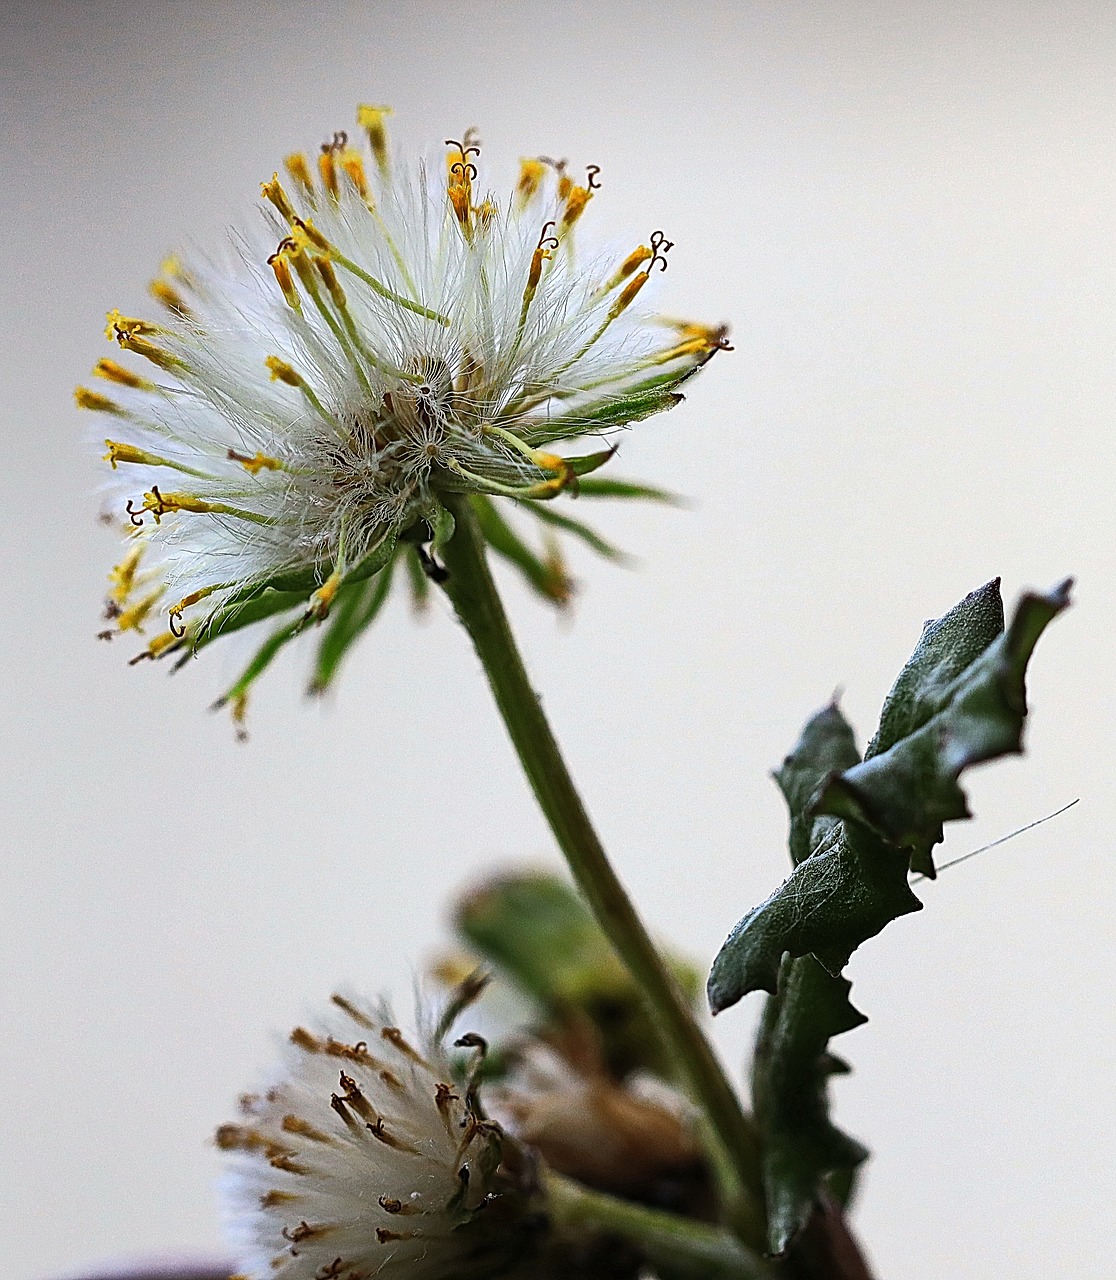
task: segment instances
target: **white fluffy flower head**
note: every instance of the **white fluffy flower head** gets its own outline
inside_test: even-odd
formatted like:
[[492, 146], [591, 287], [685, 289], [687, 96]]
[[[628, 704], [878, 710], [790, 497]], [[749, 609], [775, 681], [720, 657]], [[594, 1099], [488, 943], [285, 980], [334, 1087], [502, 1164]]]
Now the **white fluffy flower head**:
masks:
[[298, 1028], [291, 1034], [285, 1072], [268, 1090], [242, 1098], [242, 1120], [218, 1129], [217, 1144], [228, 1153], [231, 1166], [224, 1185], [227, 1214], [239, 1265], [251, 1280], [361, 1280], [401, 1272], [438, 1279], [499, 1271], [531, 1237], [523, 1179], [508, 1173], [507, 1157], [518, 1149], [495, 1125], [481, 1117], [470, 1087], [455, 1083], [449, 1062], [435, 1038], [416, 1047], [384, 1015], [374, 1018], [343, 997], [334, 996], [334, 1018], [320, 1033]]
[[610, 449], [564, 457], [552, 450], [556, 442], [609, 433], [678, 402], [677, 387], [725, 344], [723, 328], [663, 320], [643, 311], [641, 292], [666, 266], [671, 242], [658, 230], [623, 255], [588, 254], [575, 242], [600, 183], [595, 165], [577, 182], [563, 161], [524, 159], [514, 192], [504, 199], [481, 187], [479, 144], [471, 131], [448, 143], [444, 162], [408, 166], [392, 159], [385, 134], [385, 108], [365, 106], [358, 113], [368, 150], [339, 134], [321, 148], [315, 173], [302, 153], [286, 158], [287, 179], [263, 183], [264, 216], [222, 262], [169, 260], [152, 290], [167, 312], [159, 324], [110, 312], [107, 335], [156, 367], [153, 378], [108, 358], [93, 370], [113, 387], [77, 389], [77, 403], [115, 419], [107, 456], [115, 473], [130, 548], [114, 572], [110, 610], [118, 629], [140, 629], [157, 611], [167, 610], [168, 629], [149, 643], [150, 657], [223, 630], [232, 618], [254, 619], [289, 608], [321, 621], [340, 592], [390, 565], [399, 538], [420, 529], [435, 537], [451, 493], [531, 504], [578, 493], [578, 479], [611, 457]]

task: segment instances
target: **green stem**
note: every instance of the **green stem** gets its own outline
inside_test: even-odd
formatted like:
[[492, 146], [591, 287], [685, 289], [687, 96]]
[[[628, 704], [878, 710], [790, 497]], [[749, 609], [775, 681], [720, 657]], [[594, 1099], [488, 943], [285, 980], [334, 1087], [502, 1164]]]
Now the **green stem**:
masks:
[[745, 1247], [725, 1229], [590, 1190], [566, 1178], [548, 1171], [544, 1176], [548, 1210], [557, 1228], [572, 1228], [580, 1234], [586, 1229], [621, 1238], [635, 1244], [649, 1263], [676, 1278], [691, 1277], [695, 1280], [766, 1280], [776, 1274], [772, 1267]]
[[580, 799], [523, 664], [487, 562], [482, 538], [468, 497], [444, 495], [456, 519], [456, 531], [442, 551], [448, 576], [442, 585], [475, 646], [501, 714], [528, 779], [579, 888], [608, 939], [639, 985], [682, 1082], [704, 1113], [716, 1145], [713, 1155], [718, 1169], [735, 1175], [727, 1215], [744, 1239], [760, 1247], [764, 1237], [759, 1152], [756, 1134], [681, 988], [655, 946], [616, 875]]

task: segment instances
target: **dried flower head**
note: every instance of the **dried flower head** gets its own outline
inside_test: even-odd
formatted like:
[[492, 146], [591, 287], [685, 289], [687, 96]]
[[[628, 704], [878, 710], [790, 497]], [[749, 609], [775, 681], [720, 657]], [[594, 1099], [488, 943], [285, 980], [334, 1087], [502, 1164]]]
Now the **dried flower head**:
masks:
[[99, 361], [93, 372], [109, 386], [76, 390], [77, 405], [104, 413], [113, 423], [106, 456], [122, 485], [117, 498], [130, 542], [113, 573], [108, 612], [117, 630], [138, 630], [162, 612], [167, 626], [149, 641], [144, 657], [197, 648], [226, 632], [280, 613], [291, 620], [261, 652], [258, 668], [305, 624], [342, 610], [341, 652], [379, 607], [374, 586], [404, 552], [430, 567], [426, 546], [453, 531], [443, 498], [472, 494], [485, 536], [553, 600], [569, 597], [569, 579], [551, 546], [538, 556], [500, 514], [499, 502], [510, 499], [609, 553], [588, 528], [538, 505], [561, 495], [654, 496], [640, 486], [579, 480], [611, 458], [611, 448], [567, 457], [552, 451], [556, 442], [607, 434], [679, 402], [678, 386], [726, 344], [724, 329], [654, 318], [636, 302], [666, 265], [672, 243], [658, 230], [614, 261], [575, 249], [575, 233], [600, 184], [596, 165], [578, 181], [562, 160], [524, 159], [514, 191], [503, 200], [480, 186], [480, 147], [473, 131], [447, 142], [444, 162], [409, 167], [391, 160], [385, 129], [386, 107], [360, 107], [367, 152], [339, 133], [322, 147], [314, 167], [303, 153], [286, 157], [287, 176], [263, 183], [264, 217], [223, 262], [169, 259], [151, 290], [165, 313], [158, 322], [109, 313], [106, 336], [154, 368], [148, 376], [111, 358]]
[[216, 1144], [230, 1155], [231, 1170], [224, 1184], [230, 1230], [244, 1276], [259, 1280], [362, 1280], [409, 1268], [408, 1275], [433, 1277], [495, 1274], [515, 1260], [529, 1242], [538, 1218], [528, 1212], [530, 1190], [517, 1145], [481, 1114], [473, 1085], [457, 1081], [439, 1041], [434, 1035], [416, 1047], [384, 1014], [377, 1019], [336, 994], [331, 1025], [314, 1032], [299, 1027], [291, 1034], [285, 1073], [270, 1089], [241, 1099], [242, 1119], [217, 1130]]

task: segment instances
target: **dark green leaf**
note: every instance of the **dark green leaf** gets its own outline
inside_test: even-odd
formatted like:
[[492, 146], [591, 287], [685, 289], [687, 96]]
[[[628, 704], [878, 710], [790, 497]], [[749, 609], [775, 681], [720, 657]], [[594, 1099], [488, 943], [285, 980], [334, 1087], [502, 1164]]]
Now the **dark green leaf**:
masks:
[[867, 1019], [849, 1003], [850, 982], [830, 974], [810, 955], [795, 959], [785, 958], [780, 969], [777, 995], [769, 1000], [754, 1054], [752, 1086], [756, 1120], [764, 1141], [763, 1169], [768, 1213], [769, 1248], [780, 1255], [810, 1216], [823, 1186], [836, 1182], [848, 1185], [858, 1165], [867, 1157], [868, 1150], [830, 1123], [827, 1086], [829, 1077], [848, 1068], [827, 1050], [830, 1038], [863, 1024]]
[[839, 823], [827, 833], [821, 844], [766, 901], [749, 912], [732, 931], [714, 962], [708, 982], [708, 997], [713, 1013], [721, 1012], [755, 989], [776, 992], [779, 965], [785, 951], [795, 956], [813, 953], [831, 973], [839, 973], [856, 947], [900, 915], [920, 910], [922, 905], [907, 886], [908, 858], [858, 824]]
[[[843, 819], [821, 833], [820, 843], [796, 867], [786, 882], [738, 924], [716, 958], [707, 987], [714, 1013], [726, 1008], [754, 989], [774, 991], [781, 954], [812, 954], [833, 974], [839, 973], [854, 949], [896, 917], [921, 908], [906, 882], [909, 869], [934, 871], [928, 857], [945, 820], [968, 812], [957, 778], [969, 765], [1020, 749], [1025, 703], [1024, 672], [1035, 643], [1048, 622], [1068, 604], [1068, 581], [1046, 596], [1024, 595], [1007, 631], [981, 647], [995, 622], [996, 584], [978, 591], [926, 631], [914, 658], [893, 691], [877, 744], [890, 743], [886, 750], [825, 780], [812, 811]], [[806, 732], [816, 743], [787, 774], [785, 787], [792, 804], [792, 836], [801, 855], [805, 825], [800, 804], [811, 772], [826, 754], [818, 744], [840, 739], [839, 726], [836, 735]], [[896, 740], [901, 727], [914, 730]]]
[[[1046, 595], [1024, 594], [1007, 629], [973, 656], [973, 649], [990, 626], [995, 609], [977, 592], [926, 632], [903, 676], [908, 678], [900, 699], [893, 690], [886, 734], [882, 726], [876, 755], [830, 779], [821, 792], [815, 810], [866, 824], [890, 844], [910, 850], [911, 868], [932, 878], [935, 873], [931, 850], [943, 839], [943, 822], [971, 816], [958, 780], [963, 771], [975, 764], [1021, 751], [1026, 704], [1024, 675], [1028, 661], [1042, 630], [1069, 604], [1068, 581]], [[896, 739], [893, 734], [898, 723], [917, 727]], [[953, 639], [942, 637], [948, 623], [953, 623]], [[974, 614], [984, 619], [984, 627], [970, 624]], [[962, 666], [957, 653], [969, 656]]]
[[916, 648], [884, 701], [879, 727], [865, 753], [866, 760], [883, 752], [919, 728], [944, 705], [953, 682], [1004, 630], [1004, 615], [999, 579], [994, 579], [969, 595], [940, 618], [927, 623]]
[[819, 787], [831, 774], [845, 770], [861, 762], [852, 729], [835, 702], [813, 716], [806, 725], [798, 742], [773, 776], [787, 803], [790, 815], [789, 845], [792, 862], [797, 866], [817, 847], [836, 820], [830, 817], [816, 817], [811, 807]]

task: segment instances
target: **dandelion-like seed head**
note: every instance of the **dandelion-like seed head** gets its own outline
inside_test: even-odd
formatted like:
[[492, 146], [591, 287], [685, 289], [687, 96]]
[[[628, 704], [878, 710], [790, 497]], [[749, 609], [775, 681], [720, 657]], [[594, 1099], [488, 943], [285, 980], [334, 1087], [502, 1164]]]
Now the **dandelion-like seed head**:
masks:
[[[106, 456], [114, 472], [129, 547], [112, 574], [107, 613], [115, 630], [142, 630], [161, 614], [166, 621], [142, 657], [196, 648], [228, 630], [289, 610], [292, 635], [391, 566], [402, 546], [421, 547], [445, 531], [447, 496], [466, 493], [489, 514], [507, 499], [526, 507], [578, 491], [580, 478], [609, 460], [611, 449], [568, 456], [554, 451], [557, 442], [604, 436], [679, 401], [678, 386], [726, 344], [724, 329], [654, 318], [638, 302], [645, 287], [666, 268], [672, 243], [657, 229], [616, 257], [585, 252], [575, 241], [601, 184], [597, 165], [577, 175], [564, 160], [523, 159], [514, 191], [502, 198], [482, 186], [480, 144], [473, 130], [447, 141], [437, 163], [408, 165], [392, 159], [385, 129], [386, 108], [363, 106], [357, 116], [367, 147], [338, 132], [311, 158], [295, 153], [262, 188], [265, 215], [222, 262], [169, 258], [151, 289], [164, 314], [158, 322], [110, 312], [105, 334], [142, 366], [107, 357], [93, 369], [104, 389], [78, 388], [76, 402], [112, 421]], [[553, 563], [539, 562], [534, 584], [558, 601], [569, 587]], [[510, 538], [499, 514], [499, 540], [507, 553]]]
[[472, 1084], [458, 1082], [436, 1037], [416, 1045], [383, 1016], [373, 1017], [342, 996], [333, 996], [334, 1016], [326, 1030], [292, 1032], [284, 1076], [263, 1093], [246, 1095], [241, 1101], [242, 1119], [217, 1130], [217, 1145], [229, 1155], [230, 1167], [224, 1186], [227, 1214], [242, 1273], [253, 1280], [364, 1280], [408, 1269], [408, 1275], [442, 1278], [497, 1273], [528, 1245], [537, 1218], [527, 1212], [531, 1191], [516, 1144], [482, 1114]]

